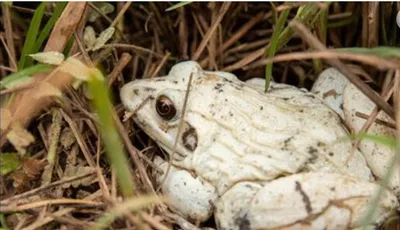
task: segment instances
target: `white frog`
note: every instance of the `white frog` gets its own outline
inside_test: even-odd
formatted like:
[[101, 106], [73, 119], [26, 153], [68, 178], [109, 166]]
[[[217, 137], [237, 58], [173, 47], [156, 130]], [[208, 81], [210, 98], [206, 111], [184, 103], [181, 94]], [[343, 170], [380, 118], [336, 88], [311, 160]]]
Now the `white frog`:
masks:
[[[366, 159], [360, 151], [352, 148], [351, 141], [337, 141], [349, 133], [336, 113], [324, 103], [321, 98], [306, 90], [283, 84], [272, 83], [268, 92], [264, 94], [261, 80], [254, 80], [244, 83], [231, 73], [204, 71], [196, 62], [188, 61], [174, 65], [167, 76], [150, 79], [137, 80], [127, 84], [121, 90], [121, 100], [128, 111], [136, 111], [134, 118], [135, 122], [170, 155], [172, 165], [168, 171], [168, 162], [157, 156], [154, 161], [163, 170], [156, 177], [163, 194], [167, 197], [169, 208], [194, 223], [204, 222], [214, 214], [218, 229], [341, 229], [356, 228], [360, 226], [368, 205], [379, 186], [374, 181], [374, 176]], [[381, 223], [389, 214], [399, 206], [396, 196], [389, 190], [385, 190], [376, 209], [377, 216], [367, 224], [373, 225]], [[183, 107], [191, 74], [192, 79], [184, 114]], [[183, 130], [177, 137], [181, 125]], [[178, 143], [174, 148], [176, 137]], [[142, 104], [148, 98], [148, 103]]]

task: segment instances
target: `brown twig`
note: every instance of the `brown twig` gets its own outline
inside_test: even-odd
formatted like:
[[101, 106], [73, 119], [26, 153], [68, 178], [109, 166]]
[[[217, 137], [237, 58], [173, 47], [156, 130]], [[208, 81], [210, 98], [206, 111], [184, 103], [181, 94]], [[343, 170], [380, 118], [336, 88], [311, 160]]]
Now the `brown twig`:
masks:
[[86, 143], [83, 138], [80, 131], [79, 131], [71, 117], [62, 110], [61, 109], [61, 113], [65, 121], [67, 122], [71, 129], [74, 134], [77, 141], [86, 160], [91, 167], [95, 168], [96, 166], [95, 161], [94, 163], [93, 157], [90, 153]]
[[117, 78], [121, 73], [121, 72], [130, 61], [131, 61], [132, 57], [131, 55], [127, 53], [123, 53], [121, 56], [121, 57], [110, 74], [108, 76], [108, 86], [110, 87]]

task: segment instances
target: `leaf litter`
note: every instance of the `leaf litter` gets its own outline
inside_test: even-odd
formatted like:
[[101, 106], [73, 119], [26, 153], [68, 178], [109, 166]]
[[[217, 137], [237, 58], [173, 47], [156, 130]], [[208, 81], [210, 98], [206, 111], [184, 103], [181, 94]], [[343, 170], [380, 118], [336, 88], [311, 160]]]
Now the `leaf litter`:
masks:
[[[24, 40], [26, 33], [13, 14], [24, 15], [23, 19], [28, 25], [38, 4], [29, 8], [19, 4], [2, 5], [6, 34], [4, 42], [7, 52], [1, 52], [2, 95], [9, 95], [6, 103], [2, 103], [1, 114], [1, 132], [8, 137], [1, 139], [1, 157], [9, 157], [7, 167], [1, 166], [2, 178], [1, 205], [9, 213], [20, 211], [20, 215], [8, 214], [5, 219], [10, 228], [36, 229], [44, 226], [48, 229], [103, 226], [112, 226], [115, 230], [134, 226], [140, 229], [172, 229], [174, 221], [182, 227], [197, 228], [171, 213], [162, 204], [152, 205], [161, 201], [154, 195], [151, 158], [160, 151], [147, 136], [140, 132], [130, 118], [122, 123], [123, 109], [118, 98], [118, 89], [125, 83], [134, 79], [162, 76], [178, 61], [188, 59], [197, 59], [204, 69], [231, 71], [243, 80], [256, 76], [265, 77], [265, 64], [274, 62], [272, 75], [276, 81], [310, 88], [320, 70], [331, 65], [351, 70], [350, 75], [356, 79], [372, 79], [378, 87], [375, 99], [386, 111], [395, 111], [395, 104], [383, 87], [387, 75], [398, 81], [399, 51], [390, 47], [399, 46], [396, 42], [400, 36], [398, 24], [400, 3], [300, 3], [216, 3], [183, 2], [179, 4], [166, 2], [150, 3], [108, 3], [100, 4], [72, 2], [58, 8], [48, 4], [43, 16], [36, 14], [36, 18], [45, 21], [52, 9], [64, 9], [53, 27], [41, 54], [55, 54], [56, 58], [36, 56], [36, 60], [52, 65], [33, 64], [14, 73]], [[95, 64], [106, 77], [105, 81], [113, 92], [113, 119], [130, 160], [131, 176], [136, 186], [135, 195], [128, 199], [122, 197], [116, 178], [116, 173], [105, 156], [103, 144], [98, 126], [99, 119], [91, 105], [92, 96], [85, 91], [88, 71]], [[274, 56], [265, 59], [277, 18], [286, 9], [290, 10]], [[400, 226], [400, 215], [394, 215], [380, 228], [389, 230]], [[17, 77], [26, 86], [15, 84], [6, 84], [8, 75]], [[384, 16], [385, 24], [376, 23], [381, 15], [375, 13], [382, 9], [392, 14]], [[391, 94], [396, 95], [400, 90], [392, 83]], [[291, 27], [289, 23], [295, 18], [300, 26]], [[33, 27], [32, 32], [38, 36], [39, 27]], [[366, 88], [366, 94], [374, 94], [374, 90]], [[317, 39], [318, 43], [307, 44], [311, 39]], [[370, 123], [374, 118], [367, 115], [366, 120]], [[67, 58], [61, 63], [61, 53]]]

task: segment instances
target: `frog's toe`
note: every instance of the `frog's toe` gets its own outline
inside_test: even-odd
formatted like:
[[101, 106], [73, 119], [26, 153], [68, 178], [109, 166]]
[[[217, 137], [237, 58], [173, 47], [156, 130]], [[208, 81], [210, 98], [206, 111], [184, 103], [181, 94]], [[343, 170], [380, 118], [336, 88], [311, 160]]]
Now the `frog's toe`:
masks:
[[164, 173], [157, 173], [156, 179], [158, 184], [161, 185], [161, 189], [164, 197], [166, 197], [168, 205], [170, 209], [194, 223], [203, 222], [210, 218], [214, 211], [214, 204], [218, 197], [215, 187], [208, 182], [203, 180], [199, 177], [195, 177], [188, 171], [183, 169], [179, 169], [171, 165], [166, 181], [164, 181], [165, 175], [168, 169], [168, 163], [159, 157], [156, 157], [154, 162]]

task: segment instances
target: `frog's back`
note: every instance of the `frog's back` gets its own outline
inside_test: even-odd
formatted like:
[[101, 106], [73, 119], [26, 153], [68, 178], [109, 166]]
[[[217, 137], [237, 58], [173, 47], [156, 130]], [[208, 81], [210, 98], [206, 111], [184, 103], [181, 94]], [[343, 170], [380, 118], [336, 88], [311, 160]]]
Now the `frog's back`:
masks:
[[[338, 116], [319, 99], [312, 94], [291, 86], [277, 85], [267, 93], [234, 79], [227, 79], [222, 76], [206, 72], [203, 76], [194, 80], [192, 87], [186, 120], [195, 128], [203, 145], [195, 151], [192, 157], [184, 161], [184, 165], [191, 167], [200, 175], [215, 183], [219, 189], [223, 191], [238, 181], [249, 180], [262, 180], [267, 181], [283, 175], [293, 174], [302, 171], [328, 171], [339, 172], [370, 180], [371, 174], [362, 155], [357, 151], [351, 155], [352, 148], [350, 142], [336, 142], [340, 138], [345, 137], [347, 133]], [[344, 163], [350, 158], [349, 164]]]

